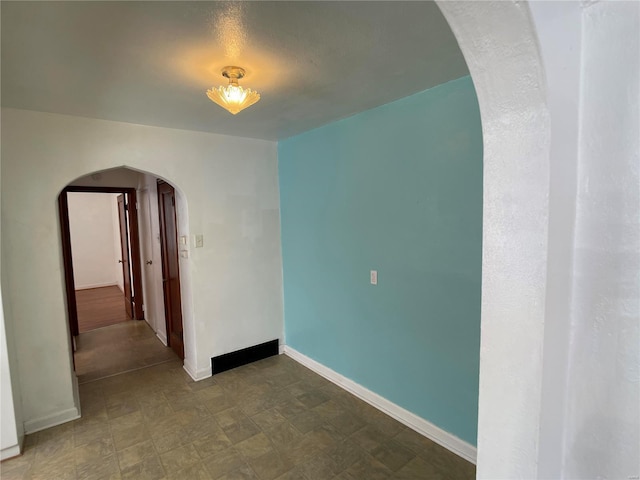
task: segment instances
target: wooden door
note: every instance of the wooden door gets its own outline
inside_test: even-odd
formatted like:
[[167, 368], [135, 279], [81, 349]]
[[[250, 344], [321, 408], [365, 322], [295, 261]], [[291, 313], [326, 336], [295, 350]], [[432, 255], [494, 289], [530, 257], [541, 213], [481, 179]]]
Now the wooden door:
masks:
[[128, 223], [127, 224], [129, 234], [130, 260], [130, 273], [132, 276], [131, 284], [132, 284], [131, 298], [133, 305], [133, 318], [140, 320], [144, 320], [144, 312], [142, 282], [142, 259], [140, 251], [140, 240], [137, 210], [137, 197], [135, 189], [128, 189], [126, 196], [127, 206], [126, 211]]
[[[59, 213], [61, 229], [63, 258], [64, 266], [66, 293], [66, 298], [69, 327], [71, 338], [72, 351], [76, 352], [76, 345], [75, 338], [79, 333], [79, 326], [77, 312], [77, 306], [75, 292], [75, 284], [72, 265], [72, 259], [71, 240], [68, 209], [68, 200], [67, 191], [63, 190], [59, 197]], [[72, 356], [74, 365], [75, 371], [75, 356]]]
[[131, 284], [131, 274], [130, 265], [128, 224], [127, 219], [127, 204], [125, 200], [125, 196], [122, 194], [117, 197], [119, 218], [121, 253], [121, 259], [118, 261], [122, 264], [125, 305], [125, 310], [129, 318], [133, 318], [133, 304]]
[[178, 248], [175, 201], [175, 192], [172, 186], [159, 180], [158, 185], [158, 199], [160, 231], [163, 283], [163, 289], [167, 338], [169, 345], [180, 358], [184, 360], [183, 327], [181, 305]]

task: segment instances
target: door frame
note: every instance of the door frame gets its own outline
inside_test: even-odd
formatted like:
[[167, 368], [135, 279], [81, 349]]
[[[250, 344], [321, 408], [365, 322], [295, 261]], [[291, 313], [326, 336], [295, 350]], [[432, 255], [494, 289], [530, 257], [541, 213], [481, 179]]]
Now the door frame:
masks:
[[144, 320], [142, 281], [142, 275], [139, 230], [138, 226], [136, 189], [127, 187], [101, 187], [79, 186], [67, 186], [61, 192], [58, 198], [62, 245], [64, 275], [69, 325], [72, 339], [79, 334], [72, 255], [67, 193], [110, 193], [127, 194], [128, 204], [134, 207], [128, 209], [129, 227], [128, 231], [129, 239], [133, 289], [135, 294], [133, 307], [134, 319]]
[[134, 318], [134, 298], [133, 294], [134, 290], [132, 283], [133, 278], [131, 260], [131, 251], [129, 229], [129, 215], [128, 213], [129, 205], [126, 194], [118, 194], [116, 198], [118, 213], [118, 234], [120, 246], [121, 257], [119, 261], [122, 268], [122, 276], [125, 301], [125, 310], [129, 318]]
[[[177, 208], [175, 188], [172, 184], [161, 179], [157, 179], [156, 185], [156, 189], [158, 205], [158, 219], [162, 273], [162, 289], [165, 318], [165, 323], [167, 344], [183, 361], [185, 357], [184, 350], [184, 320], [182, 310], [182, 302], [181, 279], [179, 261], [179, 246], [177, 216]], [[175, 231], [170, 233], [175, 234], [176, 245], [175, 258], [177, 270], [178, 299], [179, 305], [180, 322], [182, 330], [180, 342], [179, 346], [172, 342], [173, 302], [171, 295], [167, 290], [169, 288], [167, 284], [170, 260], [167, 255], [167, 234], [164, 216], [164, 209], [162, 196], [160, 192], [160, 188], [163, 184], [171, 188], [173, 199], [173, 211]]]

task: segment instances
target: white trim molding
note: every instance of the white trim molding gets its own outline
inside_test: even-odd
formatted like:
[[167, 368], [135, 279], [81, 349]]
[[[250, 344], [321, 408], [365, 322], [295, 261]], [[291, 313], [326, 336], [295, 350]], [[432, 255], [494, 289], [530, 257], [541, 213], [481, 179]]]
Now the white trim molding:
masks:
[[212, 370], [210, 366], [206, 368], [197, 369], [186, 360], [184, 360], [183, 368], [189, 375], [194, 381], [199, 381], [208, 378], [212, 376]]
[[158, 330], [158, 332], [156, 332], [156, 336], [162, 343], [166, 348], [168, 345], [168, 343], [167, 338], [165, 333]]
[[24, 422], [24, 426], [25, 434], [30, 434], [68, 422], [80, 418], [80, 413], [78, 407], [74, 407], [68, 409], [35, 419]]
[[15, 457], [19, 456], [21, 453], [20, 445], [18, 444], [17, 444], [12, 446], [4, 448], [0, 450], [0, 461], [2, 461]]
[[325, 366], [288, 346], [284, 346], [284, 354], [301, 364], [386, 414], [415, 431], [435, 442], [471, 463], [476, 464], [477, 448], [452, 434], [440, 428], [428, 421], [405, 409]]

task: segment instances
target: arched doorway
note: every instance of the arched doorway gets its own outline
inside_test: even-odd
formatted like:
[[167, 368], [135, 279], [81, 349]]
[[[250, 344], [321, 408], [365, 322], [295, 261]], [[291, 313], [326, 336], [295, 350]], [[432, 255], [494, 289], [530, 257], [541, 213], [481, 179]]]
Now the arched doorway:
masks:
[[[64, 188], [59, 197], [59, 206], [69, 327], [74, 354], [74, 367], [81, 383], [117, 373], [164, 361], [173, 357], [160, 347], [161, 343], [173, 350], [180, 359], [184, 359], [185, 350], [183, 337], [182, 294], [180, 286], [179, 261], [178, 220], [185, 222], [183, 211], [179, 218], [177, 211], [184, 199], [172, 184], [150, 173], [123, 167], [89, 173], [76, 179]], [[95, 351], [86, 352], [87, 348], [96, 348], [103, 340], [131, 334], [136, 338], [144, 336], [139, 327], [133, 327], [134, 321], [110, 329], [110, 331], [91, 332], [92, 340], [84, 338], [88, 334], [86, 325], [79, 329], [76, 297], [79, 293], [74, 283], [74, 265], [81, 260], [73, 256], [69, 217], [69, 196], [85, 194], [85, 204], [88, 198], [100, 194], [114, 197], [119, 194], [118, 210], [119, 224], [112, 228], [119, 235], [121, 255], [119, 261], [123, 273], [120, 288], [124, 296], [124, 309], [128, 319], [145, 320], [159, 340], [157, 344], [141, 343], [137, 359], [135, 350], [119, 352], [116, 341], [112, 347], [104, 346], [108, 359], [101, 360]], [[114, 315], [99, 297], [83, 303], [84, 308], [95, 315]], [[75, 223], [76, 241], [81, 240], [82, 223]], [[94, 219], [104, 212], [89, 212]], [[99, 288], [94, 290], [93, 296], [102, 295]], [[101, 361], [109, 364], [97, 368]], [[83, 299], [88, 297], [85, 293], [81, 293]], [[148, 345], [147, 351], [141, 346]]]
[[450, 26], [464, 55], [474, 83], [480, 107], [483, 136], [483, 237], [482, 296], [477, 471], [478, 478], [537, 478], [543, 343], [546, 287], [550, 128], [544, 88], [545, 80], [533, 22], [526, 2], [440, 2], [439, 6]]
[[[112, 194], [117, 195], [118, 215], [118, 229], [120, 240], [120, 256], [119, 261], [122, 272], [122, 289], [125, 300], [124, 310], [129, 318], [143, 320], [144, 316], [144, 297], [142, 291], [140, 245], [138, 226], [137, 203], [136, 192], [135, 188], [115, 187], [67, 186], [61, 193], [58, 200], [59, 204], [64, 263], [66, 289], [70, 331], [73, 336], [77, 336], [80, 330], [77, 309], [77, 300], [75, 296], [76, 284], [74, 276], [74, 265], [72, 255], [72, 246], [69, 216], [69, 196], [79, 193]], [[90, 282], [90, 286], [95, 288], [96, 284]]]

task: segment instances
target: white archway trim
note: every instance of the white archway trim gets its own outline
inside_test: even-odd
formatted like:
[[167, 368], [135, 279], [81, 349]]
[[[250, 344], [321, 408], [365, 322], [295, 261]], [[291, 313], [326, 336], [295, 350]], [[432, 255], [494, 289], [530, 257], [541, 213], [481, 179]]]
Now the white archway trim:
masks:
[[466, 60], [476, 89], [481, 112], [484, 150], [482, 317], [481, 334], [477, 478], [536, 478], [537, 473], [547, 270], [547, 250], [550, 124], [546, 103], [544, 75], [535, 33], [527, 3], [505, 2], [452, 2], [440, 1], [439, 5], [458, 41]]
[[[138, 179], [146, 175], [154, 178], [153, 182], [160, 178], [174, 187], [176, 196], [177, 220], [178, 232], [190, 232], [188, 202], [184, 191], [178, 186], [174, 180], [162, 177], [154, 172], [132, 167], [128, 165], [123, 165], [118, 167], [87, 172], [69, 181], [67, 185], [75, 184], [79, 179], [91, 177], [97, 174], [109, 173], [107, 181], [109, 185], [98, 184], [94, 186], [105, 186], [126, 187], [135, 184], [137, 191], [141, 190]], [[193, 307], [191, 273], [190, 262], [180, 261], [180, 288], [184, 334], [184, 355], [183, 368], [195, 381], [211, 376], [211, 370], [210, 366], [198, 368], [196, 364], [197, 352], [196, 334], [193, 316]], [[164, 335], [157, 335], [166, 346], [167, 335], [165, 331]], [[127, 172], [130, 172], [133, 178], [127, 178]], [[116, 184], [122, 182], [132, 184], [130, 185]], [[149, 295], [145, 293], [145, 299]]]

